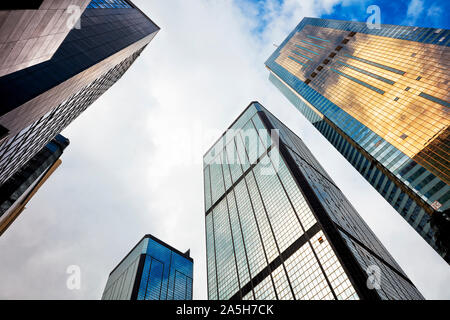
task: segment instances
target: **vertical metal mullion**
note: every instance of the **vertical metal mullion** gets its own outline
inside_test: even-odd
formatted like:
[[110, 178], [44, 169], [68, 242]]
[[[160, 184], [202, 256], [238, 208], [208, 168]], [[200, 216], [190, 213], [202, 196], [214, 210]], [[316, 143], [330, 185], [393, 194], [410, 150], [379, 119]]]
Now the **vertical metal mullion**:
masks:
[[[165, 268], [165, 263], [162, 263], [162, 267], [163, 267], [162, 271], [161, 280], [160, 291], [159, 296], [159, 300], [161, 300], [162, 289], [163, 285], [164, 272]], [[167, 301], [167, 296], [166, 299]]]
[[145, 290], [144, 299], [142, 300], [146, 300], [148, 288], [148, 283], [150, 282], [151, 278], [151, 269], [153, 261], [153, 257], [149, 257], [151, 258], [151, 260], [148, 273], [147, 281]]
[[[244, 250], [247, 264], [247, 267], [249, 275], [249, 282], [251, 286], [251, 291], [253, 294], [254, 299], [255, 295], [253, 283], [253, 279], [252, 275], [249, 261], [248, 256], [247, 249], [244, 236], [241, 219], [240, 216], [239, 209], [235, 192], [234, 187], [233, 188], [233, 195], [236, 207], [240, 231], [241, 232], [242, 240], [244, 246]], [[237, 145], [234, 138], [233, 139], [233, 146], [234, 146], [237, 157], [239, 158], [239, 154], [237, 149]], [[243, 175], [244, 175], [244, 171], [241, 164], [239, 164], [241, 168], [242, 174]], [[233, 182], [233, 178], [231, 175], [231, 171], [230, 169], [230, 175]], [[243, 177], [243, 180], [245, 180], [245, 177]]]
[[121, 295], [122, 295], [122, 291], [124, 288], [124, 284], [125, 286], [126, 279], [128, 272], [128, 268], [123, 272], [124, 276], [124, 279], [121, 285], [119, 297], [118, 296], [119, 300]]
[[[286, 279], [288, 280], [288, 284], [290, 288], [293, 297], [295, 300], [295, 294], [290, 280], [287, 271], [285, 264], [285, 262], [281, 254], [282, 253], [277, 242], [273, 228], [267, 212], [267, 211], [259, 186], [254, 173], [252, 169], [252, 172], [258, 192], [259, 193], [268, 222], [273, 235], [276, 246], [279, 253], [279, 257], [282, 262], [283, 269], [286, 275]], [[271, 162], [271, 164], [275, 172], [275, 168], [271, 160], [269, 155], [270, 151], [268, 151], [266, 155]], [[253, 121], [254, 120], [251, 120], [254, 127], [256, 131], [257, 131], [256, 127]], [[259, 135], [259, 133], [257, 133], [259, 138], [263, 144], [262, 138]], [[286, 192], [286, 194], [288, 199], [290, 198], [289, 197]], [[303, 230], [304, 230], [303, 226], [301, 226]], [[275, 290], [276, 292], [276, 286], [275, 288], [274, 286]], [[304, 233], [306, 233], [305, 230]]]
[[[234, 238], [233, 234], [229, 207], [228, 201], [228, 197], [226, 194], [225, 199], [227, 207], [227, 215], [230, 229], [230, 233], [232, 241], [233, 250], [237, 277], [239, 290], [241, 293], [241, 285], [240, 281], [239, 272], [237, 261], [236, 251], [234, 242]], [[224, 187], [225, 192], [225, 194], [227, 190], [226, 188], [224, 170], [224, 164], [221, 165], [222, 170]], [[225, 145], [223, 152], [224, 157], [228, 160], [228, 158], [226, 150], [227, 146]], [[228, 162], [226, 165], [228, 169], [230, 177], [231, 182], [233, 182], [233, 180], [231, 176], [231, 171], [229, 168]], [[242, 292], [241, 294], [241, 300], [242, 298]]]
[[[275, 283], [273, 279], [272, 274], [273, 270], [271, 269], [264, 243], [261, 233], [261, 231], [257, 220], [253, 203], [246, 179], [246, 177], [243, 177], [249, 198], [253, 214], [256, 224], [258, 232], [261, 242], [263, 248], [264, 254], [268, 268], [270, 274], [269, 274], [273, 287], [274, 292], [277, 300], [278, 300], [278, 295], [275, 287]], [[245, 147], [245, 144], [240, 133], [238, 133], [244, 148], [244, 152], [249, 162], [249, 166], [251, 167], [250, 161]], [[250, 169], [250, 172], [253, 172], [253, 170], [254, 169]]]
[[188, 282], [188, 277], [185, 277], [185, 289], [184, 300], [188, 300], [185, 298], [187, 298]]
[[214, 243], [213, 241], [214, 247], [214, 257], [215, 271], [216, 279], [215, 283], [217, 295], [217, 300], [219, 300], [219, 291], [218, 280], [217, 265], [217, 261], [216, 246], [215, 233], [214, 214], [214, 209], [209, 213], [211, 214], [212, 228], [213, 233], [213, 237]]
[[169, 291], [170, 277], [171, 272], [172, 258], [172, 251], [170, 251], [170, 258], [168, 270], [169, 270], [168, 272], [167, 285], [166, 296], [166, 300], [170, 300], [168, 299], [169, 295]]
[[[211, 179], [210, 174], [211, 176], [210, 168], [210, 164], [208, 164], [207, 169], [209, 173], [208, 172], [209, 186], [209, 192], [211, 205], [209, 209], [211, 209], [210, 214], [212, 215], [213, 214], [212, 205], [213, 207], [212, 200], [212, 196]], [[207, 238], [207, 232], [208, 232], [207, 228], [206, 219], [206, 215], [205, 217], [205, 241], [206, 245], [208, 243]], [[209, 272], [207, 272], [207, 283], [209, 283]], [[207, 266], [208, 268], [208, 256], [207, 252], [208, 252], [206, 249]], [[209, 295], [209, 289], [208, 291], [208, 300], [212, 299], [211, 298]], [[206, 199], [205, 202], [205, 211], [207, 210], [206, 207]]]

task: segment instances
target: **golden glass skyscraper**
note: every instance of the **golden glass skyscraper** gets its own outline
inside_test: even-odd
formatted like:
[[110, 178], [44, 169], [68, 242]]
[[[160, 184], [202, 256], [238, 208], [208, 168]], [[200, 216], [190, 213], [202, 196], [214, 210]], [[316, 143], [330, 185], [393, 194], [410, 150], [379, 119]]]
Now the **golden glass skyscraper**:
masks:
[[270, 72], [270, 79], [303, 114], [413, 227], [445, 260], [449, 262], [448, 225], [448, 209], [450, 205], [449, 138], [449, 99], [450, 30], [386, 25], [375, 26], [364, 23], [310, 18], [305, 17], [265, 63]]

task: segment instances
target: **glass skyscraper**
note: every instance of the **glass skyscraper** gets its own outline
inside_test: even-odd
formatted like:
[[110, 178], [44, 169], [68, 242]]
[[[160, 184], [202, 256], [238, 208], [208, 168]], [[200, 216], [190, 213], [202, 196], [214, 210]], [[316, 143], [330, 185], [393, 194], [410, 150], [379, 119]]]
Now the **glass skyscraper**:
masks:
[[449, 208], [450, 204], [449, 129], [449, 115], [450, 105], [448, 68], [450, 63], [450, 30], [388, 25], [369, 25], [365, 23], [308, 18], [304, 18], [265, 63], [270, 72], [270, 80], [293, 104], [436, 251], [449, 263]]
[[28, 203], [40, 187], [44, 184], [54, 171], [58, 168], [61, 163], [60, 158], [64, 150], [69, 145], [69, 140], [61, 135], [58, 135], [50, 142], [12, 176], [7, 182], [0, 186], [0, 235], [3, 234], [23, 211]]
[[101, 300], [192, 300], [193, 292], [193, 260], [189, 255], [189, 250], [185, 253], [183, 253], [151, 235], [146, 235], [119, 264], [110, 274]]
[[[111, 0], [75, 1], [70, 3], [80, 5], [81, 18], [68, 33], [62, 32], [66, 26], [67, 20], [74, 17], [67, 13], [69, 1], [44, 1], [33, 1], [36, 6], [33, 10], [12, 10], [0, 11], [0, 41], [5, 41], [1, 36], [8, 36], [21, 39], [23, 47], [14, 47], [12, 53], [8, 53], [8, 38], [0, 51], [0, 67], [4, 61], [7, 67], [15, 69], [0, 76], [0, 155], [0, 186], [4, 183], [42, 148], [66, 127], [119, 79], [133, 63], [160, 29], [129, 0]], [[37, 61], [30, 56], [50, 58]], [[51, 35], [43, 45], [41, 37]], [[22, 52], [29, 52], [22, 60]], [[64, 39], [59, 42], [61, 34]]]
[[300, 139], [269, 112], [257, 102], [252, 102], [208, 152], [204, 155], [204, 181], [207, 257], [208, 297], [213, 300], [234, 299], [296, 299], [300, 300], [319, 299], [390, 299], [395, 300], [424, 299], [419, 292]]

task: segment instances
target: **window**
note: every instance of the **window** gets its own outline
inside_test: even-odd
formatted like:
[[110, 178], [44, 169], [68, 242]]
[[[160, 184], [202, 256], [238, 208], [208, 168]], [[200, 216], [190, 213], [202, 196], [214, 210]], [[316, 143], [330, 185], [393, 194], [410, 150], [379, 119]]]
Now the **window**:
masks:
[[336, 56], [336, 52], [335, 54], [334, 52], [330, 54], [329, 57], [330, 58], [332, 58]]
[[407, 87], [406, 86], [405, 91], [409, 91], [411, 88], [412, 87]]
[[394, 101], [398, 101], [399, 99], [399, 97], [395, 97], [394, 100]]
[[348, 43], [349, 39], [344, 39], [342, 42], [342, 44], [344, 44]]
[[335, 47], [337, 48], [334, 50], [339, 51], [344, 47], [341, 46], [337, 46], [339, 47]]

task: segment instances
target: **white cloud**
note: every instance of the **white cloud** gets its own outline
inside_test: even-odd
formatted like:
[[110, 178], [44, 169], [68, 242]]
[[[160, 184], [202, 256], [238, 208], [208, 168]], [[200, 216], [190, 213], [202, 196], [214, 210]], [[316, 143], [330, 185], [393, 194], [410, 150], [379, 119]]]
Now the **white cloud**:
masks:
[[[251, 101], [258, 100], [297, 133], [305, 142], [419, 288], [429, 298], [450, 298], [448, 267], [404, 221], [295, 109], [268, 80], [268, 73], [263, 64], [274, 49], [273, 44], [280, 44], [304, 16], [317, 16], [332, 9], [336, 1], [301, 1], [287, 0], [280, 6], [277, 1], [267, 1], [263, 17], [269, 25], [261, 34], [251, 33], [257, 25], [254, 20], [258, 10], [252, 7], [243, 8], [230, 1], [136, 0], [136, 4], [162, 28], [160, 32], [122, 79], [63, 133], [72, 141], [63, 157], [63, 164], [34, 198], [25, 212], [0, 240], [0, 298], [100, 298], [109, 272], [145, 233], [151, 233], [182, 251], [189, 249], [195, 261], [194, 298], [206, 298], [206, 278], [202, 162], [202, 155]], [[70, 265], [80, 265], [82, 273], [82, 286], [79, 292], [66, 290], [66, 268]]]
[[434, 4], [430, 6], [427, 11], [427, 17], [434, 18], [440, 17], [442, 15], [443, 11], [443, 9], [435, 4]]
[[407, 11], [407, 16], [405, 20], [405, 22], [409, 25], [414, 25], [414, 24], [422, 13], [424, 9], [424, 4], [423, 0], [411, 0], [408, 6]]

